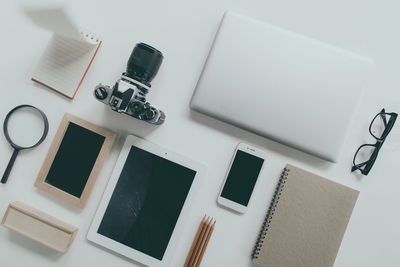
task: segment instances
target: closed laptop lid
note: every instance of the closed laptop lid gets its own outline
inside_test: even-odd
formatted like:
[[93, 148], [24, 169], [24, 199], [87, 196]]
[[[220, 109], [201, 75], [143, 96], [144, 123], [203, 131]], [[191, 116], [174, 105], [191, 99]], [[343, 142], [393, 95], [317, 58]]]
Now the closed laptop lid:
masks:
[[371, 60], [313, 39], [237, 14], [229, 12], [225, 14], [191, 101], [191, 108], [216, 118], [330, 161], [336, 162], [338, 157], [365, 79], [371, 69], [372, 64]]

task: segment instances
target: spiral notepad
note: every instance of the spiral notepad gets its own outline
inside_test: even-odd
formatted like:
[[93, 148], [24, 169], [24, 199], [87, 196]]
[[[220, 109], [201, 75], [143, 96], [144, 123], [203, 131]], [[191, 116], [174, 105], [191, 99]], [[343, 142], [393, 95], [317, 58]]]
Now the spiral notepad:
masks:
[[263, 266], [285, 267], [289, 266], [320, 267], [333, 265], [353, 209], [357, 199], [359, 192], [346, 186], [342, 185], [288, 164], [283, 170], [274, 194], [273, 199], [268, 210], [251, 257], [254, 263]]
[[101, 44], [100, 37], [86, 30], [79, 29], [67, 14], [63, 8], [55, 8], [51, 9], [25, 9], [25, 13], [30, 20], [36, 25], [54, 33], [49, 42], [47, 47], [32, 75], [32, 80], [44, 86], [72, 99], [74, 98], [99, 48]]

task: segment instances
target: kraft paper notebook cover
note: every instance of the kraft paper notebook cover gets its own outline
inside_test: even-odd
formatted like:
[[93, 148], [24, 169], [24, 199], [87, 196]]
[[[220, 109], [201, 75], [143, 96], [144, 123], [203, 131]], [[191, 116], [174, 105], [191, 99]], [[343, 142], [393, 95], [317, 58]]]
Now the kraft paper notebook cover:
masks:
[[306, 171], [288, 164], [283, 171], [275, 192], [273, 199], [269, 208], [252, 255], [253, 263], [262, 266], [285, 267], [290, 266], [321, 267], [333, 265], [359, 193], [358, 191]]

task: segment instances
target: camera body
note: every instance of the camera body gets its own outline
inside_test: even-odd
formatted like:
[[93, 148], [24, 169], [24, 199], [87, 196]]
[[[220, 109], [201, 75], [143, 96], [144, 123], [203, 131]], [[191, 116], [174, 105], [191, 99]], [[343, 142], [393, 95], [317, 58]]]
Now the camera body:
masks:
[[150, 83], [157, 73], [162, 61], [163, 57], [162, 53], [156, 49], [144, 43], [139, 43], [134, 48], [127, 64], [127, 71], [121, 75], [121, 77], [112, 88], [109, 86], [100, 84], [95, 87], [94, 94], [95, 98], [101, 102], [110, 106], [111, 109], [119, 113], [124, 113], [137, 119], [145, 121], [152, 124], [161, 125], [165, 120], [165, 116], [164, 112], [154, 107], [146, 101], [146, 96], [149, 91], [151, 86]]

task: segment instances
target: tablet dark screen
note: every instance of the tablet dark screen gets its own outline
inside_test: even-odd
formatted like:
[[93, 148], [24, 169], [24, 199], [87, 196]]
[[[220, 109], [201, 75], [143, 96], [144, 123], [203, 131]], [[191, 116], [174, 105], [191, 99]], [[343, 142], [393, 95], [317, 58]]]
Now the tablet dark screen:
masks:
[[183, 166], [133, 146], [132, 146], [129, 153], [105, 213], [98, 230], [98, 233], [157, 259], [162, 260], [164, 254], [189, 191], [195, 176], [196, 172]]
[[105, 140], [105, 137], [71, 122], [70, 122], [48, 173], [45, 182], [59, 189], [77, 197], [80, 198], [88, 179]]

